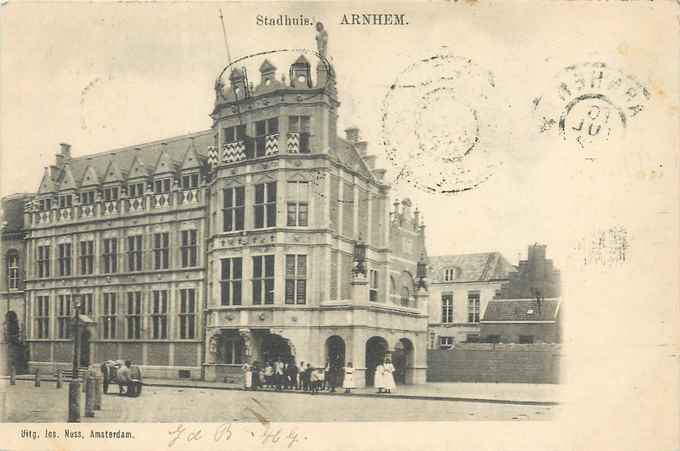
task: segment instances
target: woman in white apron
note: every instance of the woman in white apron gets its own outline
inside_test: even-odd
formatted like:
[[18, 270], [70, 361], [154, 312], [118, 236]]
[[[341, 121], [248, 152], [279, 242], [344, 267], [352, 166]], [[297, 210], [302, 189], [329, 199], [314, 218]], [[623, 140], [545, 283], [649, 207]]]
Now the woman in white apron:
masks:
[[392, 363], [390, 358], [387, 358], [383, 367], [383, 387], [387, 393], [391, 393], [391, 390], [396, 388], [395, 386], [395, 382], [393, 374], [395, 370], [395, 368]]
[[384, 367], [382, 363], [381, 363], [376, 366], [374, 374], [374, 385], [376, 389], [377, 387], [377, 393], [382, 393], [385, 386], [384, 383]]
[[247, 362], [242, 365], [242, 369], [244, 373], [244, 389], [249, 391], [252, 387], [252, 369], [248, 363]]
[[345, 393], [350, 393], [350, 390], [357, 387], [354, 384], [354, 379], [353, 375], [354, 371], [353, 367], [352, 362], [348, 362], [347, 366], [343, 367], [344, 375], [342, 386], [345, 390]]

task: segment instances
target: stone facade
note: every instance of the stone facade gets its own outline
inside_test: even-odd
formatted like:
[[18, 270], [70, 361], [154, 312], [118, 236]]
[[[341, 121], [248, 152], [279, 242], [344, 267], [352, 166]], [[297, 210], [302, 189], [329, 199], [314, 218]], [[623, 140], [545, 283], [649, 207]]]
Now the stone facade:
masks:
[[268, 60], [261, 63], [259, 84], [251, 86], [240, 69], [234, 69], [218, 78], [212, 129], [193, 134], [74, 159], [65, 143], [25, 210], [27, 271], [28, 331], [32, 366], [52, 369], [70, 362], [70, 337], [65, 318], [78, 298], [82, 313], [96, 322], [84, 330], [80, 364], [123, 358], [139, 363], [148, 377], [186, 377], [219, 380], [240, 378], [242, 363], [284, 358], [320, 365], [353, 362], [359, 384], [371, 383], [373, 367], [388, 353], [392, 355], [402, 383], [425, 382], [428, 297], [425, 287], [417, 288], [416, 263], [426, 257], [422, 222], [408, 199], [390, 208], [389, 188], [355, 127], [347, 130], [344, 139], [337, 136], [338, 97], [332, 68], [324, 61], [318, 62], [315, 78], [303, 54], [290, 66], [291, 82], [277, 81], [276, 69]]

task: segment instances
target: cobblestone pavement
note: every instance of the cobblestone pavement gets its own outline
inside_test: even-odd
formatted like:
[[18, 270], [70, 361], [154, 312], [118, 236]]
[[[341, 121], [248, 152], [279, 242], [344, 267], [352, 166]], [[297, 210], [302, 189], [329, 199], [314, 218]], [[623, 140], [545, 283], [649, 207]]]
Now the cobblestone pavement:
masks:
[[[229, 390], [215, 390], [199, 388], [145, 387], [140, 398], [131, 398], [109, 395], [103, 395], [102, 410], [96, 412], [95, 418], [82, 418], [83, 422], [241, 422], [269, 421], [278, 422], [383, 421], [532, 420], [550, 420], [558, 406], [506, 404], [459, 401], [419, 399], [388, 399], [347, 396], [330, 396], [295, 393], [257, 392]], [[30, 381], [17, 381], [17, 385], [0, 387], [2, 398], [2, 420], [6, 422], [64, 422], [67, 417], [67, 383], [60, 389], [56, 389], [54, 383], [44, 383], [37, 389]]]

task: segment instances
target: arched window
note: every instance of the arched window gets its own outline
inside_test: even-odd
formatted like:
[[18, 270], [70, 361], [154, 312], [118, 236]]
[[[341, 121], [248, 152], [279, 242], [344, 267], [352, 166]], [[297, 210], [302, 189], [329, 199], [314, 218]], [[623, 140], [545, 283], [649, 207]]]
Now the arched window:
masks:
[[409, 305], [410, 297], [410, 291], [408, 287], [404, 286], [402, 286], [400, 296], [401, 305], [403, 306], [407, 306]]
[[19, 285], [19, 255], [16, 250], [12, 250], [7, 253], [6, 258], [7, 269], [8, 283], [8, 289], [13, 290], [18, 289]]

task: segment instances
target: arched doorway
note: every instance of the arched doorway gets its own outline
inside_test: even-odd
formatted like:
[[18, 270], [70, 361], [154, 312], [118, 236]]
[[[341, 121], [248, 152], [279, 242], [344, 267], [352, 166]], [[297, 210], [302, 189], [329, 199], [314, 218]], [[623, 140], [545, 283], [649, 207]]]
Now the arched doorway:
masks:
[[346, 348], [344, 340], [339, 336], [333, 335], [326, 340], [326, 359], [330, 364], [331, 366], [340, 367], [345, 366], [345, 350]]
[[85, 329], [81, 332], [80, 347], [80, 367], [88, 367], [90, 364], [90, 337], [91, 335], [89, 329]]
[[388, 350], [388, 343], [383, 337], [375, 336], [369, 339], [366, 343], [365, 361], [366, 369], [366, 386], [374, 386], [374, 376], [377, 365], [383, 362], [385, 355]]
[[268, 362], [272, 362], [279, 358], [285, 362], [289, 362], [293, 357], [288, 340], [276, 334], [268, 334], [263, 337], [260, 355], [262, 355], [263, 363]]
[[395, 348], [392, 357], [393, 364], [395, 367], [395, 371], [394, 375], [396, 383], [404, 384], [412, 382], [409, 379], [410, 373], [414, 365], [414, 348], [412, 342], [406, 338], [402, 338], [395, 344]]

